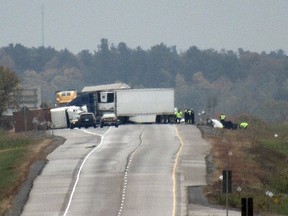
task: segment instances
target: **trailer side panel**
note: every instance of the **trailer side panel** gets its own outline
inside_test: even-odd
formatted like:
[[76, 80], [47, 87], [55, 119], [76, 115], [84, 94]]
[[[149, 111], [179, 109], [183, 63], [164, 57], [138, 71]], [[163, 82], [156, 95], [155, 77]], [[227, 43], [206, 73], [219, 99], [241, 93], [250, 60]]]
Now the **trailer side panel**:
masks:
[[122, 90], [116, 91], [116, 105], [115, 109], [118, 116], [124, 116], [145, 115], [149, 115], [153, 114], [160, 115], [169, 115], [173, 114], [174, 110], [174, 89], [129, 89], [127, 90]]

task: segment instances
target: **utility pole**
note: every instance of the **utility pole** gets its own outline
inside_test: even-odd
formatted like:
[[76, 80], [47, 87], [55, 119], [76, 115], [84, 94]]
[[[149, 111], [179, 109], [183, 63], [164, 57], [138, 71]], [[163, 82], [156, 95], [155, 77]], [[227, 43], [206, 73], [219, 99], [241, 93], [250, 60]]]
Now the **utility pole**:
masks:
[[42, 22], [42, 47], [44, 47], [44, 4], [43, 2], [41, 8]]

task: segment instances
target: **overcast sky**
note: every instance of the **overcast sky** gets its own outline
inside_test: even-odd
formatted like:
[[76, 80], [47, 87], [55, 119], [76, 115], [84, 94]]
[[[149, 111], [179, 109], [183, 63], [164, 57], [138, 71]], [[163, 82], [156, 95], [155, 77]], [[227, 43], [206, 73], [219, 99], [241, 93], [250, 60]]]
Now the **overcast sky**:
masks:
[[176, 46], [178, 51], [184, 51], [193, 45], [202, 50], [211, 48], [219, 51], [223, 49], [237, 51], [239, 47], [245, 50], [260, 52], [264, 51], [268, 52], [283, 49], [288, 55], [288, 0], [282, 0], [41, 0], [0, 0], [0, 47], [7, 46], [11, 43], [19, 43], [27, 47], [38, 47], [42, 45], [42, 12], [44, 12], [44, 47], [50, 46], [58, 50], [66, 48], [75, 54], [86, 49], [93, 52], [100, 43], [101, 38], [106, 38], [110, 44], [126, 43], [129, 48], [135, 48], [139, 46], [146, 50], [162, 42], [168, 46]]

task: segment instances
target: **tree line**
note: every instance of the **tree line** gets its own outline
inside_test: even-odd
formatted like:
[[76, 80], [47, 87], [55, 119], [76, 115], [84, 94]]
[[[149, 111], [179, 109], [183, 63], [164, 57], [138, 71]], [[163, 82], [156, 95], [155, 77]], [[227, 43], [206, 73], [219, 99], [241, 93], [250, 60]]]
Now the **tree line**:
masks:
[[74, 89], [80, 91], [84, 86], [108, 84], [118, 82], [123, 82], [134, 88], [175, 88], [175, 106], [181, 109], [192, 108], [198, 113], [203, 110], [211, 116], [221, 113], [228, 115], [253, 115], [269, 121], [287, 121], [288, 111], [288, 58], [282, 49], [268, 53], [264, 52], [258, 53], [240, 49], [236, 51], [226, 50], [217, 51], [213, 49], [201, 50], [194, 45], [184, 51], [177, 52], [176, 46], [169, 47], [162, 43], [145, 50], [140, 47], [131, 50], [123, 41], [117, 45], [109, 44], [108, 39], [102, 39], [94, 52], [83, 50], [75, 55], [66, 49], [58, 51], [50, 47], [27, 48], [20, 44], [13, 44], [0, 48], [0, 65], [14, 71], [22, 84], [36, 84], [41, 86], [42, 92], [42, 101], [53, 107], [55, 100], [55, 91]]

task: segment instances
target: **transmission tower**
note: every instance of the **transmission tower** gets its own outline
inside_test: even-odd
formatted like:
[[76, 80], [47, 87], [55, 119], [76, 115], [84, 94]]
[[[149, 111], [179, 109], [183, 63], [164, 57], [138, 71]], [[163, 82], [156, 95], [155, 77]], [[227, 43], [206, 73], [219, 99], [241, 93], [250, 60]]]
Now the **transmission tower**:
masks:
[[42, 22], [42, 47], [44, 47], [44, 4], [42, 4], [41, 8]]

